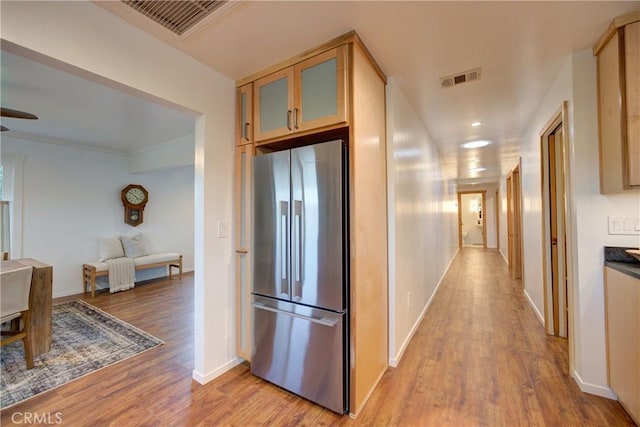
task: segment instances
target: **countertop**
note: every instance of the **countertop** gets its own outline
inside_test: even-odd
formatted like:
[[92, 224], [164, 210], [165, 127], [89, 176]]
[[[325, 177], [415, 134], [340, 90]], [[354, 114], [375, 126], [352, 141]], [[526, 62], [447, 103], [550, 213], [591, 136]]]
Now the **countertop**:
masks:
[[604, 265], [618, 271], [631, 276], [637, 279], [640, 279], [640, 262], [630, 255], [625, 252], [626, 249], [638, 249], [636, 248], [614, 247], [609, 247], [605, 246], [604, 248], [605, 260]]

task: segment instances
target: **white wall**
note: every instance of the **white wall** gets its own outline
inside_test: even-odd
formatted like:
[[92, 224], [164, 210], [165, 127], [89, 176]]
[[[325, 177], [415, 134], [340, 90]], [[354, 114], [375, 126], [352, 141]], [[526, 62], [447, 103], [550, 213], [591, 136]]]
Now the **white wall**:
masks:
[[132, 88], [191, 112], [197, 117], [195, 122], [194, 223], [195, 339], [194, 343], [195, 365], [193, 376], [198, 382], [206, 382], [238, 363], [235, 355], [234, 296], [231, 242], [229, 238], [219, 239], [215, 236], [217, 221], [232, 222], [232, 195], [235, 85], [233, 81], [89, 2], [2, 2], [1, 26], [3, 39], [33, 52], [35, 56], [53, 66], [70, 65], [72, 70], [94, 79], [98, 76], [105, 82], [128, 91]]
[[439, 152], [394, 79], [390, 77], [387, 88], [387, 155], [389, 242], [389, 364], [396, 367], [407, 345], [425, 313], [432, 298], [457, 249], [457, 213], [454, 208], [456, 196], [455, 186], [442, 178]]
[[[498, 234], [499, 240], [499, 251], [506, 263], [508, 263], [508, 241], [507, 209], [506, 186], [506, 176], [501, 176], [499, 183], [499, 209], [498, 213], [499, 217], [499, 230]], [[502, 171], [505, 172], [509, 171]]]
[[497, 216], [496, 207], [496, 188], [495, 186], [488, 190], [487, 189], [486, 198], [486, 203], [484, 211], [484, 218], [486, 226], [486, 230], [487, 248], [497, 248], [497, 228], [496, 220]]
[[[179, 168], [138, 175], [130, 175], [127, 156], [14, 138], [9, 134], [2, 140], [2, 155], [17, 153], [24, 155], [22, 191], [22, 252], [12, 254], [13, 258], [25, 257], [38, 259], [54, 266], [53, 289], [54, 298], [82, 292], [81, 267], [84, 262], [98, 261], [97, 241], [99, 237], [141, 232], [150, 244], [149, 250], [182, 252], [185, 271], [193, 270], [193, 165]], [[124, 224], [120, 190], [130, 183], [142, 184], [149, 192], [149, 202], [145, 209], [145, 222], [136, 228]], [[163, 275], [163, 269], [155, 269], [138, 275], [138, 281]]]
[[604, 320], [603, 277], [603, 246], [638, 246], [638, 236], [608, 236], [607, 231], [607, 215], [638, 216], [640, 208], [638, 192], [606, 196], [599, 193], [597, 116], [596, 105], [597, 99], [595, 61], [590, 48], [569, 56], [560, 73], [528, 127], [521, 140], [524, 256], [524, 289], [538, 313], [544, 313], [542, 278], [542, 233], [540, 173], [540, 135], [545, 125], [559, 110], [564, 100], [569, 100], [569, 139], [570, 185], [568, 189], [569, 207], [568, 229], [575, 249], [573, 260], [574, 294], [574, 317], [570, 320], [574, 326], [575, 362], [572, 374], [583, 391], [609, 397], [615, 396], [607, 385]]

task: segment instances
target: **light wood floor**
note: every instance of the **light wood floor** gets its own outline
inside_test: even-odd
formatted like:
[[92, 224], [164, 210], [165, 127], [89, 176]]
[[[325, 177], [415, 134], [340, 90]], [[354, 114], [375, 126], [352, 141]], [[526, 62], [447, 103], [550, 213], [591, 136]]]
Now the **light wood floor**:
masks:
[[193, 357], [193, 277], [187, 274], [182, 280], [158, 280], [119, 294], [104, 293], [84, 300], [166, 341], [163, 345], [1, 412], [2, 426], [22, 425], [20, 416], [12, 418], [15, 413], [61, 414], [64, 426], [295, 426], [369, 425], [374, 426], [620, 426], [635, 425], [617, 402], [582, 393], [568, 375], [567, 346], [565, 341], [545, 335], [542, 326], [523, 296], [520, 281], [510, 281], [504, 262], [497, 252], [478, 249], [464, 249], [459, 253], [410, 344], [398, 368], [388, 370], [361, 415], [355, 420], [334, 414], [252, 376], [246, 365], [241, 365], [203, 386], [192, 381]]

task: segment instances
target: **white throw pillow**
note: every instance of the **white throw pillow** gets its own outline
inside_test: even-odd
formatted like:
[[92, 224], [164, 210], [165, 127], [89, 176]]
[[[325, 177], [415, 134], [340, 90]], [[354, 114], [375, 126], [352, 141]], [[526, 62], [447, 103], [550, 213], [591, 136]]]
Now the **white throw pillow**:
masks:
[[99, 262], [105, 261], [109, 259], [124, 257], [124, 252], [123, 247], [121, 241], [117, 236], [112, 238], [99, 238]]
[[144, 242], [142, 234], [138, 234], [133, 236], [121, 236], [120, 239], [122, 243], [122, 247], [124, 248], [124, 256], [133, 258], [143, 256], [148, 254]]

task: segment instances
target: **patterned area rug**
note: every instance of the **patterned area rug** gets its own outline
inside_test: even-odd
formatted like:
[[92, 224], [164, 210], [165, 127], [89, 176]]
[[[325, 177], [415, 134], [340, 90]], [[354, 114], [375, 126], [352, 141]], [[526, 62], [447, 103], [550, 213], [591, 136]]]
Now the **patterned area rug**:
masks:
[[36, 395], [60, 386], [71, 381], [160, 345], [163, 341], [80, 300], [53, 307], [53, 325], [52, 346], [50, 351], [34, 358], [34, 368], [26, 370], [22, 340], [1, 348], [1, 361], [0, 381], [1, 385], [1, 408], [9, 407]]

